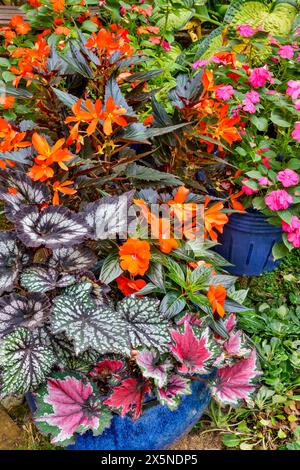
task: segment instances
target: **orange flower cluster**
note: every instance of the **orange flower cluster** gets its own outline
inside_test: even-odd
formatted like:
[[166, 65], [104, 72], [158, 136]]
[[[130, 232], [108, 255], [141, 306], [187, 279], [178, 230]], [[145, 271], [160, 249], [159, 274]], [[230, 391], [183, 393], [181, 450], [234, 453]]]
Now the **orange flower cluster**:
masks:
[[67, 117], [65, 121], [67, 123], [76, 122], [75, 126], [71, 129], [71, 140], [74, 141], [78, 139], [79, 129], [79, 124], [83, 122], [89, 125], [86, 130], [87, 135], [90, 135], [94, 133], [100, 121], [104, 134], [108, 136], [114, 132], [112, 127], [114, 123], [124, 127], [128, 125], [127, 121], [123, 115], [126, 114], [126, 109], [116, 105], [112, 97], [109, 96], [105, 104], [104, 110], [101, 100], [97, 99], [94, 104], [89, 99], [84, 101], [80, 99], [73, 105], [72, 109], [74, 116]]
[[48, 179], [53, 178], [54, 174], [54, 170], [51, 166], [55, 163], [57, 163], [61, 169], [67, 171], [68, 169], [64, 162], [72, 160], [73, 156], [71, 155], [66, 147], [64, 147], [65, 143], [65, 139], [59, 139], [52, 148], [50, 146], [45, 138], [34, 132], [32, 139], [32, 144], [37, 152], [37, 155], [35, 159], [35, 165], [32, 166], [28, 173], [28, 174], [33, 180], [38, 181], [36, 180], [44, 181]]
[[37, 41], [35, 41], [33, 48], [17, 48], [12, 52], [11, 56], [19, 59], [17, 67], [13, 66], [9, 68], [11, 72], [17, 76], [13, 81], [13, 85], [17, 87], [22, 77], [23, 78], [27, 79], [27, 86], [29, 86], [31, 82], [30, 79], [35, 77], [37, 75], [34, 69], [35, 67], [41, 71], [47, 71], [47, 60], [50, 53], [50, 46], [43, 37], [39, 37]]
[[[31, 144], [30, 142], [24, 141], [25, 135], [26, 137], [26, 132], [19, 132], [8, 122], [4, 119], [0, 118], [0, 153], [16, 151], [16, 150], [30, 146]], [[6, 165], [14, 166], [15, 165], [12, 161], [0, 159], [0, 168], [6, 168]]]
[[221, 211], [225, 208], [224, 207], [223, 203], [218, 201], [211, 206], [207, 207], [210, 201], [210, 197], [206, 195], [204, 205], [204, 214], [205, 236], [209, 233], [210, 238], [215, 241], [217, 240], [219, 234], [215, 231], [216, 229], [219, 233], [223, 233], [223, 227], [229, 220], [226, 214]]
[[217, 314], [222, 318], [225, 314], [224, 304], [225, 302], [227, 293], [225, 288], [224, 288], [221, 284], [217, 286], [211, 285], [209, 288], [207, 295], [209, 301], [212, 306], [212, 311], [213, 313], [217, 312]]
[[0, 32], [4, 32], [3, 33], [5, 40], [5, 46], [7, 46], [12, 43], [15, 38], [19, 35], [24, 35], [28, 33], [31, 29], [30, 25], [28, 23], [24, 22], [23, 17], [20, 15], [16, 15], [11, 18], [11, 19], [8, 26], [0, 28]]
[[146, 272], [148, 270], [150, 258], [150, 245], [147, 241], [131, 238], [130, 237], [119, 249], [120, 265], [123, 270], [129, 272], [133, 276], [139, 275], [143, 276]]
[[97, 49], [98, 56], [101, 59], [106, 56], [110, 57], [117, 51], [121, 52], [122, 55], [127, 56], [131, 56], [134, 51], [133, 47], [129, 45], [128, 30], [120, 28], [116, 25], [112, 24], [114, 25], [110, 25], [110, 30], [102, 28], [96, 33], [92, 33], [92, 36], [87, 40], [86, 47], [93, 49]]

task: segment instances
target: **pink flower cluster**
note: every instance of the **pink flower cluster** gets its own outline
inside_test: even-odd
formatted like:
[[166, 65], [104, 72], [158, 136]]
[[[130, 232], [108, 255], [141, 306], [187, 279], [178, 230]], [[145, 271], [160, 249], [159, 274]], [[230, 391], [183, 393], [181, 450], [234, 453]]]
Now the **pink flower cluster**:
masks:
[[265, 86], [266, 82], [268, 81], [271, 83], [275, 82], [274, 81], [268, 70], [268, 66], [266, 65], [263, 67], [261, 67], [253, 69], [249, 77], [249, 82], [251, 86], [255, 88], [259, 88]]
[[295, 124], [294, 130], [292, 131], [291, 136], [296, 140], [299, 142], [300, 142], [300, 121], [297, 121]]
[[234, 92], [232, 85], [225, 85], [218, 88], [215, 93], [218, 100], [222, 100], [227, 101], [233, 96]]
[[278, 50], [278, 55], [282, 58], [286, 59], [290, 59], [293, 58], [294, 54], [294, 48], [290, 45], [281, 45]]
[[270, 209], [275, 211], [287, 209], [292, 202], [293, 204], [293, 199], [291, 195], [285, 190], [278, 189], [271, 192], [265, 197], [265, 202]]
[[294, 81], [296, 80], [289, 80], [287, 84], [288, 86], [286, 92], [293, 100], [297, 100], [300, 96], [300, 80]]
[[243, 101], [242, 100], [243, 107], [242, 109], [252, 114], [256, 112], [256, 109], [255, 104], [259, 103], [260, 102], [260, 98], [259, 93], [254, 90], [250, 90], [252, 91], [247, 92]]
[[300, 221], [298, 217], [296, 216], [292, 216], [290, 225], [285, 222], [282, 222], [282, 228], [287, 234], [287, 238], [290, 243], [296, 248], [300, 248]]
[[242, 24], [244, 25], [240, 25], [236, 28], [240, 36], [245, 37], [250, 37], [254, 35], [257, 31], [257, 30], [252, 27], [251, 26], [247, 24]]
[[299, 177], [297, 173], [294, 171], [290, 169], [286, 169], [279, 172], [278, 172], [277, 176], [277, 180], [281, 182], [284, 187], [286, 188], [297, 185], [299, 181]]

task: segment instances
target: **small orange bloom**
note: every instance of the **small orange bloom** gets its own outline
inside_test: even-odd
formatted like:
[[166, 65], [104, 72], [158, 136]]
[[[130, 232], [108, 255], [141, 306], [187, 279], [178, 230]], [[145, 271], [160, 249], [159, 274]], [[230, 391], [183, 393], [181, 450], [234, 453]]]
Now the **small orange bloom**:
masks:
[[212, 306], [212, 313], [217, 312], [220, 317], [223, 317], [225, 314], [224, 305], [226, 297], [226, 289], [221, 285], [216, 286], [212, 285], [209, 288], [207, 295], [208, 299]]
[[69, 154], [68, 149], [63, 147], [65, 143], [65, 139], [59, 139], [52, 148], [52, 150], [50, 146], [45, 138], [34, 132], [32, 139], [32, 143], [38, 154], [35, 160], [37, 164], [45, 162], [45, 164], [50, 165], [56, 162], [63, 170], [67, 171], [68, 167], [65, 165], [64, 161], [69, 161], [73, 159], [73, 156]]
[[82, 108], [82, 99], [80, 99], [73, 105], [72, 109], [74, 116], [67, 117], [65, 121], [66, 123], [75, 122], [79, 123], [81, 122], [88, 123], [89, 125], [86, 131], [89, 136], [94, 133], [99, 122], [99, 121], [103, 119], [102, 103], [100, 99], [97, 99], [94, 105], [89, 99], [84, 101], [84, 105], [86, 109]]
[[58, 26], [54, 31], [55, 34], [59, 35], [63, 35], [67, 36], [71, 31], [71, 29], [67, 27], [62, 26]]
[[66, 182], [55, 181], [52, 186], [54, 192], [53, 201], [53, 205], [58, 205], [60, 204], [59, 197], [59, 192], [63, 194], [70, 195], [74, 195], [77, 191], [77, 190], [67, 187], [75, 183], [74, 182], [70, 180], [64, 181]]
[[11, 27], [15, 28], [16, 32], [21, 35], [27, 34], [31, 29], [30, 25], [24, 21], [23, 17], [20, 15], [16, 15], [11, 18], [10, 23], [9, 23]]
[[11, 96], [1, 95], [0, 96], [0, 106], [1, 106], [5, 109], [7, 109], [13, 107], [15, 99], [15, 98]]
[[207, 232], [212, 240], [217, 240], [218, 236], [217, 232], [214, 231], [215, 228], [219, 233], [223, 233], [223, 226], [227, 223], [229, 219], [228, 219], [227, 215], [221, 212], [224, 206], [221, 202], [217, 202], [207, 209], [207, 206], [210, 201], [209, 195], [205, 197], [204, 208], [205, 208], [204, 213], [204, 223], [206, 232]]
[[63, 12], [65, 8], [65, 0], [51, 0], [52, 5], [55, 12]]
[[126, 120], [122, 115], [126, 114], [126, 109], [116, 105], [112, 97], [110, 95], [106, 102], [105, 106], [105, 110], [103, 113], [103, 120], [104, 118], [103, 129], [104, 133], [108, 136], [112, 134], [112, 124], [115, 123], [125, 128], [128, 124]]
[[[141, 289], [146, 285], [146, 281], [142, 279], [133, 280], [122, 275], [116, 279], [118, 286], [122, 293], [126, 296], [128, 296], [137, 292]], [[142, 296], [138, 296], [136, 297], [140, 297]]]
[[131, 275], [134, 276], [140, 275], [143, 276], [147, 270], [149, 266], [150, 256], [150, 245], [147, 241], [130, 238], [119, 249], [120, 265], [123, 270], [128, 270]]

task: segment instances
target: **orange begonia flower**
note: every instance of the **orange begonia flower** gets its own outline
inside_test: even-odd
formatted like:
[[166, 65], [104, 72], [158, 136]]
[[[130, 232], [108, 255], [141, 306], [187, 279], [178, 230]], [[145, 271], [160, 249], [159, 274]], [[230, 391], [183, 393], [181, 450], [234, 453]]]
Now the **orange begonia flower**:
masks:
[[48, 161], [44, 163], [36, 164], [31, 167], [27, 174], [34, 180], [36, 181], [41, 180], [39, 181], [44, 181], [48, 179], [53, 178], [54, 174], [54, 170], [49, 166], [48, 165]]
[[[99, 122], [99, 121], [103, 119], [102, 103], [100, 99], [97, 99], [94, 104], [88, 99], [83, 102], [80, 98], [73, 106], [72, 109], [74, 116], [67, 117], [65, 121], [66, 123], [75, 122], [81, 122], [88, 123], [89, 125], [86, 131], [89, 136], [94, 133]], [[83, 103], [86, 109], [82, 108]]]
[[229, 198], [229, 207], [231, 207], [235, 210], [242, 211], [240, 212], [245, 212], [245, 209], [243, 205], [240, 201], [237, 200], [238, 198], [244, 195], [243, 191], [239, 191], [238, 193], [230, 195]]
[[105, 106], [105, 110], [103, 113], [103, 120], [104, 118], [103, 129], [104, 133], [108, 136], [112, 134], [112, 124], [115, 123], [125, 128], [128, 124], [126, 120], [122, 115], [126, 114], [126, 109], [119, 106], [115, 104], [114, 100], [110, 95], [106, 102]]
[[[141, 289], [146, 285], [146, 281], [142, 279], [133, 280], [124, 276], [123, 274], [116, 279], [118, 286], [122, 293], [126, 296], [128, 296], [137, 292]], [[136, 297], [140, 297], [142, 296], [138, 296]]]
[[211, 285], [209, 288], [207, 295], [209, 301], [212, 306], [212, 313], [217, 312], [220, 317], [223, 317], [225, 314], [224, 305], [226, 297], [226, 289], [221, 285], [216, 285], [218, 286]]
[[13, 107], [15, 99], [15, 98], [11, 96], [1, 95], [0, 96], [0, 106], [1, 106], [5, 109], [7, 109]]
[[57, 181], [55, 181], [52, 186], [54, 192], [53, 201], [53, 205], [58, 205], [60, 204], [59, 197], [59, 192], [63, 194], [70, 195], [74, 195], [77, 191], [77, 190], [67, 187], [75, 183], [74, 182], [70, 180], [68, 180], [63, 182]]
[[55, 12], [63, 12], [65, 8], [65, 0], [51, 0], [52, 5]]
[[217, 240], [218, 236], [217, 232], [214, 231], [215, 228], [219, 233], [223, 233], [223, 226], [227, 223], [229, 219], [228, 219], [227, 215], [221, 212], [224, 206], [221, 202], [217, 202], [207, 209], [207, 206], [210, 201], [209, 195], [205, 197], [204, 208], [205, 208], [204, 213], [204, 223], [206, 232], [207, 232], [212, 240]]
[[67, 27], [62, 26], [58, 26], [54, 31], [55, 34], [59, 35], [63, 35], [67, 36], [71, 31], [71, 29]]
[[16, 32], [21, 35], [27, 34], [31, 29], [30, 25], [24, 21], [23, 17], [20, 15], [16, 15], [12, 17], [11, 18], [9, 25], [14, 28], [15, 28]]
[[149, 266], [150, 256], [150, 244], [144, 240], [140, 240], [131, 238], [126, 241], [119, 249], [120, 265], [123, 270], [128, 270], [131, 275], [134, 276], [140, 275], [143, 276], [147, 270]]
[[73, 156], [69, 154], [68, 148], [62, 148], [65, 143], [65, 139], [59, 139], [52, 148], [52, 150], [50, 146], [45, 138], [34, 132], [32, 139], [32, 143], [38, 154], [35, 160], [37, 163], [41, 163], [50, 165], [53, 163], [57, 163], [60, 167], [62, 169], [66, 171], [68, 170], [68, 168], [63, 161], [69, 161], [73, 159]]

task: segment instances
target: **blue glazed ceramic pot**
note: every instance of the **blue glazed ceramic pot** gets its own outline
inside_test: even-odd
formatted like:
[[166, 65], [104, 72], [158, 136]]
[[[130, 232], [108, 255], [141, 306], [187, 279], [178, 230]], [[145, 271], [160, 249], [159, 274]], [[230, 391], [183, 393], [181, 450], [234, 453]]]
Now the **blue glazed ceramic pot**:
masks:
[[274, 261], [272, 254], [272, 249], [275, 243], [281, 241], [282, 233], [281, 228], [270, 224], [266, 221], [266, 216], [257, 211], [240, 214], [233, 214], [229, 217], [229, 221], [224, 227], [224, 231], [218, 238], [219, 244], [213, 249], [234, 265], [225, 268], [232, 274], [237, 275], [255, 276], [274, 270], [280, 261]]
[[[128, 417], [121, 417], [114, 414], [110, 428], [105, 430], [102, 435], [96, 437], [90, 432], [77, 436], [75, 444], [68, 446], [68, 450], [161, 450], [169, 447], [191, 430], [194, 425], [198, 422], [207, 407], [210, 400], [210, 395], [206, 382], [198, 381], [192, 381], [192, 395], [183, 396], [180, 404], [177, 410], [172, 411], [167, 407], [159, 404], [155, 404], [145, 409], [142, 415], [138, 420], [134, 422]], [[36, 410], [33, 395], [28, 395], [27, 400], [32, 411]]]

